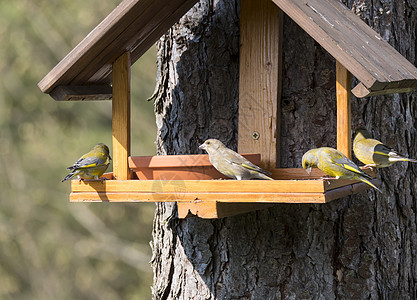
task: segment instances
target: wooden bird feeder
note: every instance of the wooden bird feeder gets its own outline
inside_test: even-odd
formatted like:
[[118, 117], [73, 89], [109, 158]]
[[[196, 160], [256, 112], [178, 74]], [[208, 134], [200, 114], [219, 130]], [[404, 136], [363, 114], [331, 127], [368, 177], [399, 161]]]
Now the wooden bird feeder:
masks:
[[[189, 212], [204, 218], [219, 218], [266, 207], [276, 203], [325, 203], [369, 188], [367, 184], [345, 180], [334, 180], [330, 184], [316, 179], [323, 175], [318, 169], [309, 177], [302, 168], [279, 169], [280, 106], [283, 28], [283, 11], [291, 18], [336, 59], [337, 127], [337, 148], [351, 158], [351, 124], [350, 105], [351, 91], [357, 98], [392, 93], [407, 92], [417, 88], [417, 69], [338, 0], [241, 0], [241, 29], [238, 149], [240, 153], [257, 153], [251, 159], [273, 172], [274, 181], [246, 181], [201, 179], [195, 180], [194, 176], [199, 173], [207, 177], [205, 168], [209, 168], [206, 155], [199, 155], [202, 160], [201, 164], [184, 157], [168, 156], [161, 161], [159, 157], [132, 157], [130, 151], [130, 66], [195, 4], [197, 0], [125, 0], [39, 82], [39, 88], [56, 100], [112, 100], [113, 144], [114, 173], [106, 173], [107, 180], [103, 182], [79, 182], [73, 179], [71, 186], [70, 202], [141, 202], [174, 201], [178, 203], [179, 218], [184, 218]], [[148, 173], [143, 180], [134, 179], [131, 168], [137, 168], [136, 172]], [[351, 90], [351, 73], [361, 82]], [[176, 160], [184, 165], [175, 165]], [[164, 170], [171, 165], [172, 170]]]

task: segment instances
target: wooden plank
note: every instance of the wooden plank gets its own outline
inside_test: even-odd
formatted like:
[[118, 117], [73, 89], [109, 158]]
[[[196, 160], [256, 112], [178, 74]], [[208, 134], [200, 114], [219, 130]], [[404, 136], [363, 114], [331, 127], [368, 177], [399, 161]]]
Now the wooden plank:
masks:
[[279, 141], [280, 133], [279, 129], [280, 119], [279, 105], [281, 94], [281, 82], [280, 78], [282, 49], [282, 27], [283, 16], [281, 11], [269, 0], [241, 0], [241, 9], [240, 31], [241, 37], [239, 91], [239, 129], [238, 146], [239, 152], [248, 152], [261, 153], [261, 167], [271, 169], [279, 165]]
[[374, 91], [389, 88], [391, 84], [396, 85], [396, 81], [409, 80], [408, 84], [417, 80], [417, 69], [350, 10], [337, 0], [273, 0], [281, 9], [311, 36], [338, 61], [348, 69], [365, 87]]
[[[345, 41], [350, 43], [353, 41], [357, 43], [359, 39], [367, 35], [376, 38], [373, 40], [375, 44], [369, 46], [369, 41], [364, 41], [360, 40], [361, 44], [357, 45], [358, 52], [360, 52], [374, 63], [384, 67], [382, 68], [388, 72], [383, 76], [388, 76], [391, 82], [400, 81], [404, 80], [417, 78], [417, 70], [413, 64], [411, 63], [377, 33], [342, 3], [338, 1], [333, 0], [329, 2], [334, 10], [335, 9], [339, 15], [343, 15], [347, 18], [347, 22], [341, 25], [344, 26], [348, 25], [352, 35], [349, 41]], [[386, 61], [390, 61], [390, 65], [386, 65]], [[383, 61], [379, 60], [382, 58], [386, 59]], [[324, 7], [328, 7], [326, 4]]]
[[305, 169], [301, 168], [277, 168], [270, 170], [272, 173], [272, 178], [276, 179], [277, 180], [311, 180], [318, 179], [325, 175], [321, 170], [317, 169], [316, 168], [312, 169], [311, 173], [309, 176]]
[[[222, 174], [215, 169], [210, 162], [208, 155], [165, 155], [163, 156], [143, 156], [129, 157], [129, 168], [132, 169], [140, 180], [198, 180], [221, 179], [219, 178], [228, 179], [228, 177]], [[241, 154], [254, 164], [259, 164], [260, 160], [260, 154]]]
[[369, 89], [368, 89], [361, 83], [357, 84], [352, 90], [352, 93], [358, 98], [368, 97], [382, 95], [397, 93], [403, 93], [412, 92], [417, 88], [416, 84], [412, 83], [409, 83], [411, 87], [401, 88], [390, 88], [379, 90], [373, 91]]
[[[209, 156], [206, 154], [198, 154], [196, 155], [172, 155], [150, 156], [130, 156], [128, 162], [129, 160], [129, 167], [132, 168], [142, 168], [140, 167], [157, 168], [175, 167], [184, 166], [189, 167], [208, 166], [212, 166], [209, 160]], [[261, 158], [260, 154], [250, 153], [244, 153], [240, 154], [250, 161], [255, 164], [259, 164]]]
[[350, 159], [352, 158], [351, 151], [351, 84], [351, 74], [340, 62], [336, 61], [336, 87], [337, 109], [337, 149], [346, 155]]
[[[222, 193], [216, 192], [212, 193], [202, 192], [177, 193], [167, 192], [145, 192], [141, 191], [119, 192], [97, 192], [99, 191], [73, 192], [70, 195], [70, 201], [73, 202], [176, 202], [180, 204], [181, 216], [185, 214], [189, 206], [194, 210], [203, 209], [202, 205], [211, 207], [209, 203], [224, 203], [226, 204], [235, 203], [234, 209], [237, 211], [246, 211], [263, 208], [256, 206], [263, 203], [269, 204], [276, 203], [326, 203], [339, 198], [358, 193], [367, 189], [373, 189], [368, 185], [361, 182], [357, 182], [327, 191], [323, 193], [299, 193], [295, 192], [287, 193], [265, 193], [261, 192], [257, 193], [227, 192]], [[377, 185], [380, 183], [376, 178], [370, 181]], [[225, 212], [223, 216], [230, 215], [231, 211]], [[249, 204], [239, 208], [242, 203]], [[220, 215], [218, 209], [216, 215]], [[213, 204], [210, 209], [213, 211]], [[227, 211], [229, 209], [223, 208]]]
[[167, 192], [161, 193], [127, 192], [84, 192], [74, 193], [76, 192], [70, 194], [70, 201], [73, 202], [188, 202], [192, 201], [203, 202], [225, 202], [229, 203], [233, 202], [238, 203], [325, 203], [325, 193], [227, 193], [203, 193], [171, 193]]
[[257, 181], [212, 180], [129, 180], [125, 181], [117, 180], [110, 180], [102, 183], [99, 181], [91, 181], [79, 182], [74, 180], [72, 184], [72, 192], [76, 193], [85, 192], [106, 192], [127, 193], [131, 192], [144, 193], [177, 193], [179, 197], [183, 194], [190, 193], [252, 193], [323, 193], [327, 191], [358, 182], [353, 180], [322, 180], [316, 179], [314, 180], [281, 180], [273, 182], [269, 181], [265, 181], [261, 184]]
[[256, 210], [265, 209], [273, 206], [273, 204], [257, 203], [234, 203], [212, 202], [178, 202], [178, 218], [185, 218], [190, 215], [194, 215], [203, 218], [209, 219], [222, 218], [241, 214]]
[[[181, 194], [189, 192], [225, 193], [230, 192], [246, 192], [251, 193], [255, 192], [262, 193], [287, 192], [309, 193], [310, 192], [324, 192], [344, 185], [348, 185], [356, 182], [349, 180], [328, 180], [324, 182], [318, 179], [325, 174], [317, 169], [313, 169], [312, 175], [308, 176], [304, 169], [277, 169], [273, 170], [273, 174], [284, 179], [271, 181], [245, 180], [238, 181], [236, 180], [119, 180], [93, 181], [85, 181], [71, 180], [71, 189], [73, 193], [82, 192], [129, 192], [134, 191], [146, 193], [157, 193], [164, 192]], [[375, 178], [376, 172], [369, 169], [363, 169], [367, 174]], [[113, 177], [113, 173], [107, 173], [103, 176], [111, 180]], [[297, 178], [302, 180], [293, 180]]]
[[[117, 36], [112, 45], [117, 48], [119, 44], [127, 43], [126, 47], [131, 53], [132, 64], [138, 60], [145, 52], [159, 40], [161, 36], [167, 32], [180, 18], [188, 12], [197, 1], [195, 0], [177, 0], [163, 1], [160, 0], [151, 2], [151, 6], [145, 10], [141, 11], [141, 17], [137, 16], [133, 23], [128, 25], [122, 36]], [[89, 78], [88, 81], [104, 81], [111, 76], [111, 69], [106, 67], [107, 63], [104, 57], [96, 57], [96, 65], [104, 65], [101, 69], [96, 72], [92, 70], [88, 73], [81, 73], [75, 80], [82, 82]], [[143, 30], [138, 32], [138, 27]]]
[[73, 101], [96, 100], [110, 100], [112, 97], [112, 87], [109, 85], [93, 85], [89, 86], [59, 86], [54, 89], [50, 94], [53, 99], [57, 101]]
[[[374, 188], [365, 183], [360, 182], [356, 182], [356, 183], [338, 188], [330, 191], [326, 192], [325, 197], [325, 201], [326, 203], [334, 200], [343, 197], [351, 195], [356, 194], [365, 190], [369, 190]], [[370, 181], [376, 185], [378, 185], [380, 180], [374, 179]]]
[[50, 93], [56, 86], [65, 85], [104, 84], [109, 84], [111, 80], [112, 62], [126, 50], [132, 53], [131, 63], [133, 63], [150, 47], [198, 1], [196, 0], [173, 0], [169, 1], [159, 0], [124, 0], [60, 62], [37, 84], [44, 93]]
[[113, 138], [113, 174], [116, 179], [121, 180], [128, 180], [131, 176], [131, 172], [128, 166], [128, 158], [130, 155], [130, 140], [131, 138], [130, 129], [131, 131], [130, 122], [130, 53], [126, 52], [116, 60], [113, 65], [113, 87], [112, 110]]
[[238, 181], [236, 180], [107, 180], [102, 183], [99, 181], [81, 181], [73, 180], [71, 183], [72, 192], [130, 192], [132, 191], [140, 193], [176, 193], [179, 195], [191, 192], [198, 193], [233, 193], [237, 192], [246, 193], [256, 192], [261, 193], [272, 193], [276, 192], [287, 193], [295, 192], [304, 193], [311, 193], [309, 192], [322, 193], [325, 191], [325, 186], [330, 185], [320, 180], [277, 180], [271, 181], [245, 180]]
[[109, 173], [104, 173], [102, 177], [103, 177], [107, 180], [114, 180], [113, 173], [114, 172], [107, 172]]
[[219, 218], [217, 208], [217, 202], [203, 202], [205, 203], [197, 202], [177, 202], [178, 214], [178, 218], [183, 219], [191, 215], [197, 216], [201, 218], [214, 219]]

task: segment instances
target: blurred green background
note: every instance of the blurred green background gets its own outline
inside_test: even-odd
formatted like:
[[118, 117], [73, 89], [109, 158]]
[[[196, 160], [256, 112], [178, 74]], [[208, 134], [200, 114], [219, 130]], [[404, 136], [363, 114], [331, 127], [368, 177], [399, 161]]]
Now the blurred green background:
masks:
[[[0, 171], [0, 299], [149, 299], [151, 294], [152, 271], [149, 263], [151, 256], [150, 242], [155, 204], [119, 204], [99, 203], [85, 204], [69, 203], [68, 198], [70, 190], [69, 182], [61, 183], [61, 179], [67, 174], [66, 168], [98, 142], [103, 142], [111, 146], [111, 101], [75, 102], [56, 102], [38, 89], [37, 83], [104, 18], [121, 2], [116, 0], [0, 0]], [[154, 155], [156, 127], [153, 112], [153, 103], [145, 100], [153, 93], [156, 74], [156, 51], [154, 46], [132, 67], [132, 155]]]

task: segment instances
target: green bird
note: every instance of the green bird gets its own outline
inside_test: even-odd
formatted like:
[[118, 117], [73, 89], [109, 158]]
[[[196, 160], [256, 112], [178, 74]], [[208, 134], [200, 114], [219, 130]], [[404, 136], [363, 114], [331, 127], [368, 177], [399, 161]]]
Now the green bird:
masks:
[[327, 147], [323, 147], [315, 149], [311, 149], [304, 154], [302, 160], [302, 166], [310, 176], [312, 168], [318, 168], [326, 174], [337, 179], [348, 179], [361, 181], [371, 186], [382, 193], [382, 191], [369, 181], [373, 178], [365, 173], [353, 162], [349, 159], [341, 152], [333, 148]]
[[110, 163], [111, 158], [109, 154], [109, 148], [103, 143], [96, 144], [93, 149], [79, 158], [73, 165], [67, 168], [67, 169], [71, 171], [61, 182], [77, 177], [79, 181], [86, 179], [90, 179], [99, 180], [99, 179], [107, 169]]
[[204, 150], [209, 154], [209, 159], [212, 165], [222, 174], [231, 178], [239, 180], [259, 179], [274, 180], [267, 175], [271, 175], [271, 173], [257, 166], [239, 154], [232, 150], [227, 148], [221, 141], [214, 139], [207, 139], [203, 144], [198, 147]]
[[358, 160], [365, 164], [365, 167], [369, 168], [370, 167], [382, 168], [390, 166], [396, 162], [406, 161], [415, 163], [417, 160], [408, 158], [401, 155], [381, 142], [377, 140], [372, 138], [371, 134], [365, 129], [365, 128], [361, 127], [355, 130], [355, 136], [353, 144], [353, 149], [354, 153]]

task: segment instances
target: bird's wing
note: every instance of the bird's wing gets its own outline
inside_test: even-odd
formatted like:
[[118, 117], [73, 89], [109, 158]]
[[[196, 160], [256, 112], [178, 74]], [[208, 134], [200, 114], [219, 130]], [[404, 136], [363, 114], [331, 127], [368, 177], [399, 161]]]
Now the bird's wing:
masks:
[[350, 171], [365, 177], [371, 179], [372, 177], [365, 173], [357, 166], [351, 161], [345, 157], [341, 156], [336, 156], [338, 157], [331, 157], [331, 162], [336, 165]]
[[96, 157], [83, 157], [81, 158], [75, 162], [73, 166], [66, 168], [70, 170], [78, 169], [82, 169], [100, 166], [104, 165], [106, 162], [102, 158]]
[[272, 173], [259, 167], [248, 160], [239, 154], [229, 149], [227, 149], [231, 151], [230, 152], [228, 151], [226, 160], [232, 164], [240, 166], [250, 170], [265, 174], [266, 175], [271, 175]]
[[381, 143], [381, 144], [376, 145], [374, 148], [374, 154], [375, 154], [388, 157], [392, 154], [391, 153], [397, 156], [401, 156], [399, 154], [392, 150], [392, 149]]

